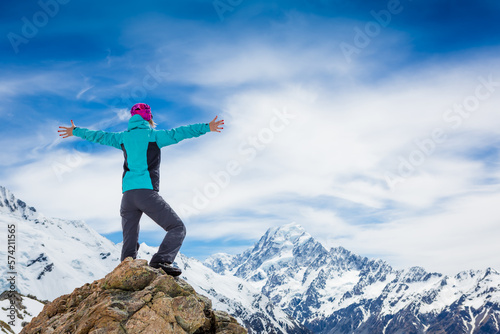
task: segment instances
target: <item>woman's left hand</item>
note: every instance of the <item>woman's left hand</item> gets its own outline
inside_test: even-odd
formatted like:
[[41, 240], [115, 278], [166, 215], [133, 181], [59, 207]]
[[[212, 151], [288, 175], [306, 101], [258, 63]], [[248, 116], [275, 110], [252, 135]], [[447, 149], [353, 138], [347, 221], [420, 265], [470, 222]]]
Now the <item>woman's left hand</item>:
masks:
[[59, 135], [63, 137], [63, 138], [67, 138], [71, 136], [73, 136], [73, 130], [75, 127], [75, 126], [72, 119], [71, 122], [72, 127], [66, 127], [60, 126], [59, 128], [64, 130], [59, 130], [57, 131], [61, 133]]

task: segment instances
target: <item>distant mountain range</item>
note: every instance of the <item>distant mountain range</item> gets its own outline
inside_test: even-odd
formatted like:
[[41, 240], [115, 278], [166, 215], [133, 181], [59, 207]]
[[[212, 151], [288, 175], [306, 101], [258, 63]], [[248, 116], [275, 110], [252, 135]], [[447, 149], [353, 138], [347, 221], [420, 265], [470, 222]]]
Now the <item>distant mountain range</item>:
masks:
[[[327, 249], [296, 223], [276, 228], [272, 228], [251, 248], [239, 255], [215, 254], [203, 262], [179, 254], [176, 264], [183, 269], [183, 277], [198, 291], [212, 298], [214, 307], [232, 314], [253, 333], [457, 333], [500, 333], [500, 274], [492, 268], [476, 271], [463, 271], [452, 277], [436, 273], [429, 273], [417, 266], [404, 270], [395, 270], [384, 261], [359, 256], [341, 247]], [[76, 287], [103, 277], [119, 263], [120, 247], [97, 233], [81, 221], [71, 221], [45, 217], [0, 186], [0, 222], [17, 225], [18, 253], [18, 287], [21, 293], [34, 295], [39, 299], [52, 299], [70, 292]], [[149, 260], [155, 249], [142, 243], [138, 257]], [[0, 279], [0, 292], [9, 288], [6, 279], [3, 275]], [[6, 249], [0, 249], [0, 257], [6, 258]], [[5, 273], [6, 260], [0, 266]]]

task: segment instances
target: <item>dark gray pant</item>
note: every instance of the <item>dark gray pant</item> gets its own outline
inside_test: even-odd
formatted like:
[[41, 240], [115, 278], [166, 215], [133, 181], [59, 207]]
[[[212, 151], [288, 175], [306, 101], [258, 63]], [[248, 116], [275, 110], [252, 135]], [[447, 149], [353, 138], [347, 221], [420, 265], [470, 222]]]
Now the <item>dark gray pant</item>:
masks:
[[147, 189], [134, 189], [123, 193], [120, 212], [122, 218], [123, 240], [123, 244], [121, 256], [121, 262], [127, 257], [137, 258], [139, 232], [140, 228], [139, 221], [143, 212], [164, 229], [167, 233], [162, 242], [157, 253], [154, 254], [150, 262], [155, 263], [165, 262], [172, 263], [179, 251], [186, 234], [185, 225], [178, 216], [156, 191]]

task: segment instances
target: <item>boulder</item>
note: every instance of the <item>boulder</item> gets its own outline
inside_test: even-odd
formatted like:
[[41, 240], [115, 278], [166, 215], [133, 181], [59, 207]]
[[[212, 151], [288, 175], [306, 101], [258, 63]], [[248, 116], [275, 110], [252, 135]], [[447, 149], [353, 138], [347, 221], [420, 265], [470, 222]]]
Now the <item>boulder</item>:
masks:
[[211, 300], [205, 296], [197, 294], [193, 288], [184, 280], [167, 275], [162, 270], [150, 267], [146, 260], [127, 258], [105, 277], [76, 289], [70, 294], [64, 295], [47, 304], [39, 315], [23, 328], [20, 334], [103, 334], [107, 333], [178, 334], [216, 334], [242, 334], [248, 332], [234, 318], [225, 312], [213, 310]]

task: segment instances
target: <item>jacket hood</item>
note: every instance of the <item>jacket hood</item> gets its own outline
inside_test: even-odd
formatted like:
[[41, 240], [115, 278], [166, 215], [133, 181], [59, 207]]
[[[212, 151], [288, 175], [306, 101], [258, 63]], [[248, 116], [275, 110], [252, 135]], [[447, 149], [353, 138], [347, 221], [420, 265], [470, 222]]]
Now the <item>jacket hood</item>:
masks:
[[142, 118], [139, 114], [136, 114], [131, 117], [128, 124], [128, 130], [137, 129], [149, 129], [151, 128], [149, 123]]

